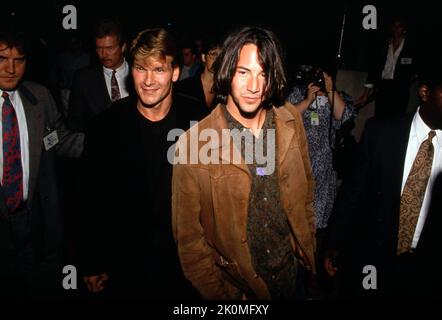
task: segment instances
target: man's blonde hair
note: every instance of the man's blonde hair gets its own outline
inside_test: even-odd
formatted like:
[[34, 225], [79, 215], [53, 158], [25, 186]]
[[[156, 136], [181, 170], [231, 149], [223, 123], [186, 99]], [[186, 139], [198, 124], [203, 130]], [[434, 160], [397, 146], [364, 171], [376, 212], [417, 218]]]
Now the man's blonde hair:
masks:
[[177, 51], [176, 42], [173, 36], [169, 32], [162, 28], [158, 28], [154, 29], [147, 29], [140, 32], [132, 42], [129, 53], [132, 64], [135, 59], [144, 59], [152, 56], [156, 57], [160, 57], [164, 59], [168, 56], [172, 57], [172, 66], [176, 66], [178, 64], [177, 55]]

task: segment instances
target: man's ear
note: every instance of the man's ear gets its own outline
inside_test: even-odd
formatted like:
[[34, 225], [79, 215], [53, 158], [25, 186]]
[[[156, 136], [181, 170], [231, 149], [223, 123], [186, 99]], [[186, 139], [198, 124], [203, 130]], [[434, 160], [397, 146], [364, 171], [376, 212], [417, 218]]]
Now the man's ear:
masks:
[[126, 49], [126, 43], [124, 42], [122, 46], [122, 52], [125, 53]]
[[178, 65], [174, 65], [173, 68], [172, 81], [175, 82], [179, 79], [180, 71], [179, 67]]
[[206, 63], [206, 54], [202, 53], [201, 56], [201, 61], [204, 63]]
[[430, 95], [430, 90], [427, 85], [421, 85], [418, 90], [419, 94], [420, 97], [423, 102], [427, 102], [428, 101], [429, 93]]

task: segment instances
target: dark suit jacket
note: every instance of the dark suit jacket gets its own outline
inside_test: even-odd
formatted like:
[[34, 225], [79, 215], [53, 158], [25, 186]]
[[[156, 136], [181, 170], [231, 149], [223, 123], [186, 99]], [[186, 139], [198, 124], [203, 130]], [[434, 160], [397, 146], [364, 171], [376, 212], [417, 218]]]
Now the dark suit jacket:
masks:
[[[372, 265], [376, 267], [378, 272], [378, 289], [375, 293], [384, 297], [389, 296], [396, 289], [392, 281], [397, 263], [397, 249], [399, 218], [399, 211], [404, 164], [413, 114], [409, 114], [401, 119], [393, 121], [383, 121], [369, 120], [366, 127], [354, 171], [349, 180], [345, 182], [336, 203], [336, 210], [331, 219], [329, 228], [330, 236], [326, 245], [332, 249], [337, 249], [341, 254], [340, 262], [344, 265], [342, 269], [351, 280], [359, 293], [365, 294], [361, 284], [363, 277], [362, 270], [365, 265]], [[422, 271], [415, 275], [422, 283], [426, 282], [441, 286], [436, 273], [430, 273], [434, 268], [430, 262], [434, 257], [434, 252], [438, 250], [435, 239], [440, 232], [435, 229], [432, 221], [437, 218], [429, 216], [426, 221], [414, 258], [418, 265], [416, 269]]]
[[[397, 60], [394, 73], [394, 80], [399, 83], [407, 89], [410, 86], [417, 69], [418, 58], [415, 51], [414, 45], [411, 39], [405, 37], [405, 42], [401, 52]], [[389, 46], [389, 42], [385, 42], [380, 46], [375, 48], [372, 54], [372, 58], [369, 67], [366, 83], [371, 83], [375, 85], [375, 87], [382, 78], [382, 74], [385, 64]]]
[[[173, 240], [171, 226], [171, 185], [172, 165], [164, 161], [153, 168], [146, 168], [147, 158], [159, 150], [151, 150], [147, 155], [143, 146], [143, 139], [135, 97], [127, 97], [116, 102], [93, 121], [87, 131], [84, 154], [86, 169], [86, 174], [84, 186], [88, 186], [87, 190], [84, 223], [85, 231], [82, 235], [81, 253], [82, 271], [88, 275], [99, 274], [106, 272], [111, 273], [111, 280], [121, 279], [120, 285], [130, 289], [130, 294], [134, 294], [138, 287], [147, 284], [141, 297], [160, 298], [171, 297], [179, 291], [180, 281], [184, 281], [179, 265], [178, 254]], [[188, 129], [190, 120], [196, 121], [202, 118], [201, 109], [194, 101], [174, 94], [172, 111], [176, 113], [176, 121], [174, 128]], [[130, 274], [138, 279], [134, 282], [130, 279]], [[151, 138], [167, 140], [166, 136]], [[151, 173], [158, 172], [159, 176]]]
[[[30, 213], [32, 239], [31, 240], [35, 257], [34, 262], [36, 266], [47, 265], [48, 258], [53, 262], [59, 261], [62, 241], [62, 217], [60, 212], [55, 167], [55, 154], [76, 157], [81, 156], [83, 145], [84, 134], [75, 134], [68, 131], [49, 91], [42, 86], [31, 82], [24, 82], [19, 86], [18, 91], [22, 100], [27, 123], [29, 142], [29, 190], [26, 205]], [[6, 218], [8, 214], [3, 197], [3, 192], [0, 185], [0, 275], [10, 272], [10, 268], [13, 263], [9, 255], [12, 243], [9, 226]], [[56, 130], [59, 142], [56, 146], [46, 151], [44, 147], [43, 139], [51, 130]], [[57, 275], [61, 269], [57, 269]]]
[[103, 69], [102, 65], [94, 65], [79, 70], [75, 73], [70, 95], [68, 113], [68, 127], [74, 130], [84, 132], [87, 124], [90, 120], [110, 106], [111, 100], [106, 86]]

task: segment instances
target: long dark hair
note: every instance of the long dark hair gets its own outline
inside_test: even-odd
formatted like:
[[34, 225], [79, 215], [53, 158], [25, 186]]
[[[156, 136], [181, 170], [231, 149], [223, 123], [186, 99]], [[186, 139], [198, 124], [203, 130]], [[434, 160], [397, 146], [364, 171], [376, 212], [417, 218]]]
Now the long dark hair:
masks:
[[286, 96], [286, 91], [287, 83], [282, 53], [281, 47], [279, 41], [273, 32], [260, 27], [248, 26], [241, 29], [229, 35], [224, 41], [221, 52], [214, 64], [214, 84], [213, 88], [218, 98], [225, 104], [227, 100], [227, 96], [231, 93], [231, 83], [236, 70], [237, 65], [241, 49], [248, 44], [253, 44], [257, 46], [259, 61], [266, 75], [266, 86], [264, 90], [264, 104], [271, 104], [277, 106], [283, 104]]

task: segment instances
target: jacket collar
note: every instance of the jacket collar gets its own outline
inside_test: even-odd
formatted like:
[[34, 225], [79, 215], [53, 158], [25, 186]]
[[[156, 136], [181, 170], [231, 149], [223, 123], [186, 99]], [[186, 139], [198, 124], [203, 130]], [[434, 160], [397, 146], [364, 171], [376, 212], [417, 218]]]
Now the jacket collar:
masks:
[[[218, 149], [220, 163], [231, 164], [236, 166], [250, 175], [250, 172], [247, 165], [241, 155], [241, 153], [232, 142], [233, 141], [229, 133], [227, 121], [224, 115], [224, 105], [220, 104], [211, 112], [211, 122], [208, 126], [216, 131], [221, 140], [217, 143], [211, 140], [208, 147], [212, 150]], [[293, 125], [295, 119], [292, 113], [289, 112], [285, 106], [277, 107], [273, 106], [271, 110], [273, 111], [275, 116], [277, 152], [278, 165], [280, 165], [284, 160], [295, 133]], [[233, 160], [235, 159], [241, 159], [240, 164]]]
[[29, 171], [28, 194], [28, 205], [32, 205], [33, 196], [39, 168], [42, 149], [42, 141], [45, 127], [43, 110], [44, 106], [40, 105], [40, 101], [36, 97], [30, 90], [27, 83], [25, 81], [18, 89], [23, 105], [25, 113], [29, 140]]

